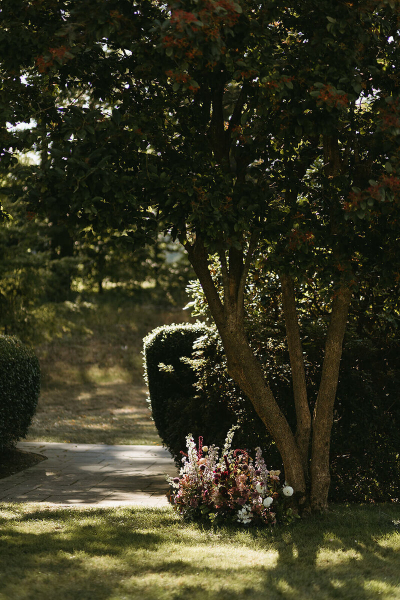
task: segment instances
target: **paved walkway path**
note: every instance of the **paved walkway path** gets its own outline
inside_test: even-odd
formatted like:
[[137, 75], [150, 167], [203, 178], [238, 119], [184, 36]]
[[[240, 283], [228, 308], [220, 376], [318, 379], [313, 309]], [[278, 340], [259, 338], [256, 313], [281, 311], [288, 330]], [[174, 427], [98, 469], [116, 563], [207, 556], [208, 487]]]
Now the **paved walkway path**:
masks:
[[111, 507], [126, 505], [141, 505], [157, 507], [167, 506], [166, 493], [168, 489], [166, 475], [176, 476], [177, 470], [168, 451], [159, 446], [82, 444], [34, 442], [20, 442], [16, 447], [22, 450], [41, 454], [47, 458], [34, 466], [9, 477], [0, 480], [0, 502], [37, 502], [53, 505]]

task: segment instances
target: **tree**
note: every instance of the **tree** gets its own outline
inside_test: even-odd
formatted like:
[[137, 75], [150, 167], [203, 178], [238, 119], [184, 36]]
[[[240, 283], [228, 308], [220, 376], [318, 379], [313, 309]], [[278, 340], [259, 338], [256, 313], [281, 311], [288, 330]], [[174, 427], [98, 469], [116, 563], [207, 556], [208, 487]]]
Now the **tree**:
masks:
[[[375, 274], [379, 287], [399, 276], [397, 271], [399, 228], [399, 31], [400, 10], [395, 0], [359, 0], [353, 3], [322, 0], [253, 2], [249, 0], [172, 0], [168, 3], [153, 1], [99, 0], [23, 2], [5, 2], [1, 17], [7, 23], [19, 21], [23, 39], [31, 50], [3, 56], [3, 70], [11, 81], [11, 68], [26, 75], [27, 114], [38, 121], [23, 141], [42, 149], [42, 163], [27, 181], [27, 200], [38, 210], [56, 206], [62, 219], [99, 232], [108, 226], [142, 244], [161, 230], [169, 232], [183, 244], [199, 280], [224, 345], [230, 375], [246, 393], [276, 443], [283, 460], [286, 479], [294, 487], [300, 504], [316, 510], [326, 508], [329, 485], [329, 442], [342, 347], [351, 299], [367, 275]], [[297, 425], [293, 432], [273, 394], [245, 330], [244, 296], [249, 268], [279, 279], [291, 365]], [[330, 307], [321, 377], [313, 413], [306, 393], [304, 364], [295, 293], [308, 281], [317, 279]], [[220, 265], [222, 293], [214, 281], [211, 256], [217, 256]], [[15, 93], [12, 82], [6, 85], [8, 99]], [[8, 43], [15, 47], [15, 37], [7, 28]], [[33, 93], [42, 88], [46, 101]]]

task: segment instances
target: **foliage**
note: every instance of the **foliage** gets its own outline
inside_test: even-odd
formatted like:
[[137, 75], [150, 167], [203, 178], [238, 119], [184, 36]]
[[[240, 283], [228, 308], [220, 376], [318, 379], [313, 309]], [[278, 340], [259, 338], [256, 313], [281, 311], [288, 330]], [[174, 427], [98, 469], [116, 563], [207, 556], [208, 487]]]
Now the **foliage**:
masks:
[[400, 497], [400, 458], [398, 438], [400, 419], [400, 406], [399, 397], [400, 375], [399, 359], [400, 345], [398, 340], [384, 343], [379, 338], [371, 341], [349, 340], [348, 346], [344, 351], [342, 368], [338, 388], [331, 447], [332, 469], [332, 480], [330, 496], [336, 501], [383, 501]]
[[293, 496], [293, 488], [286, 485], [280, 488], [279, 479], [280, 471], [268, 471], [261, 453], [261, 449], [257, 447], [254, 463], [247, 451], [238, 449], [232, 451], [231, 446], [236, 427], [233, 427], [228, 433], [220, 456], [218, 447], [203, 445], [203, 437], [199, 438], [198, 450], [191, 434], [186, 436], [187, 455], [185, 455], [179, 477], [169, 479], [172, 490], [170, 500], [179, 513], [190, 520], [210, 519], [214, 525], [228, 520], [242, 524], [274, 525], [278, 522], [290, 522], [292, 515], [291, 509], [286, 506], [286, 498]]
[[[390, 287], [399, 275], [399, 76], [399, 3], [386, 0], [334, 4], [330, 0], [240, 1], [189, 0], [164, 2], [112, 0], [81, 0], [77, 2], [46, 0], [39, 3], [5, 1], [0, 16], [4, 30], [0, 50], [5, 110], [2, 116], [4, 165], [13, 160], [12, 150], [35, 148], [41, 152], [41, 164], [27, 172], [25, 198], [36, 211], [51, 211], [66, 225], [100, 233], [115, 229], [139, 245], [166, 231], [183, 243], [204, 289], [226, 351], [229, 372], [249, 397], [275, 441], [295, 488], [305, 490], [310, 479], [312, 507], [325, 508], [329, 479], [328, 450], [341, 350], [351, 297], [372, 273], [376, 273], [379, 288]], [[281, 282], [297, 420], [293, 427], [283, 418], [255, 348], [250, 347], [244, 334], [243, 297], [247, 275], [252, 268]], [[307, 396], [296, 307], [292, 301], [293, 281], [299, 286], [316, 279], [327, 308], [323, 325], [327, 331], [321, 380], [315, 406]], [[222, 273], [222, 298], [213, 282], [208, 253], [219, 253]], [[10, 133], [5, 123], [34, 119], [27, 131]], [[311, 451], [311, 470], [306, 469]]]
[[224, 439], [224, 433], [236, 420], [235, 415], [228, 410], [222, 394], [217, 398], [208, 398], [206, 393], [195, 390], [196, 377], [190, 362], [192, 355], [194, 342], [209, 332], [209, 328], [199, 322], [195, 324], [183, 324], [158, 327], [144, 339], [145, 378], [149, 388], [149, 403], [157, 430], [164, 444], [171, 452], [177, 465], [181, 463], [181, 452], [185, 447], [185, 439], [189, 428], [199, 437], [205, 430], [211, 443], [222, 444]]
[[181, 304], [184, 289], [192, 273], [188, 260], [177, 243], [173, 243], [169, 237], [159, 236], [154, 246], [140, 247], [133, 246], [131, 238], [109, 231], [96, 235], [88, 232], [76, 240], [76, 251], [79, 264], [75, 285], [79, 285], [79, 289], [87, 291], [95, 290], [102, 294], [105, 288], [118, 288], [126, 294], [136, 294], [141, 288], [154, 289], [154, 300], [164, 298], [164, 303]]
[[0, 448], [12, 447], [21, 438], [26, 436], [30, 424], [36, 408], [40, 390], [40, 369], [38, 360], [33, 351], [21, 343], [17, 338], [8, 336], [0, 336]]
[[160, 236], [156, 247], [138, 248], [132, 254], [132, 241], [124, 236], [109, 232], [96, 236], [88, 234], [80, 235], [77, 227], [69, 231], [62, 223], [52, 222], [51, 210], [44, 218], [28, 209], [27, 202], [20, 197], [24, 170], [31, 168], [22, 162], [9, 171], [0, 183], [0, 200], [9, 217], [0, 226], [0, 331], [10, 335], [16, 335], [24, 342], [32, 344], [52, 336], [57, 326], [60, 334], [72, 326], [71, 315], [94, 291], [102, 293], [106, 287], [118, 287], [122, 294], [139, 297], [145, 286], [155, 291], [151, 294], [147, 291], [147, 298], [157, 303], [174, 305], [182, 303], [183, 290], [189, 277], [193, 275], [186, 257], [171, 239]]
[[33, 311], [44, 298], [49, 276], [49, 263], [50, 257], [46, 242], [46, 238], [43, 225], [36, 224], [32, 214], [27, 213], [26, 204], [20, 200], [13, 203], [9, 198], [11, 190], [17, 184], [10, 175], [1, 182], [0, 193], [0, 199], [8, 214], [8, 219], [0, 226], [0, 328], [7, 334], [17, 335], [24, 339], [31, 339], [36, 325], [33, 315]]

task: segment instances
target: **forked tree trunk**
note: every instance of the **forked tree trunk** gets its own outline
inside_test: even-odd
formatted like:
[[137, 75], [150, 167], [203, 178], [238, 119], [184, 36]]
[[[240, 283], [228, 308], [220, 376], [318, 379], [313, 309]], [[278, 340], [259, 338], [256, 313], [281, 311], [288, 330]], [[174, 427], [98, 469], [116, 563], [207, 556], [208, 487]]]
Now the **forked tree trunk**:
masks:
[[[224, 282], [224, 303], [220, 298], [209, 271], [206, 250], [199, 239], [193, 244], [186, 246], [191, 262], [203, 288], [209, 307], [221, 337], [226, 354], [229, 374], [248, 397], [274, 440], [283, 460], [286, 479], [294, 489], [301, 505], [306, 502], [306, 486], [308, 475], [311, 420], [306, 391], [304, 365], [294, 297], [293, 283], [287, 276], [281, 276], [282, 289], [289, 350], [294, 381], [294, 395], [298, 422], [295, 436], [277, 403], [265, 377], [262, 368], [251, 347], [244, 331], [244, 311], [243, 307], [244, 279], [246, 275], [246, 266], [238, 256], [231, 256], [229, 268], [222, 257], [222, 270]], [[311, 490], [310, 503], [312, 511], [326, 509], [330, 481], [329, 460], [330, 437], [333, 418], [333, 409], [337, 386], [343, 339], [347, 322], [348, 310], [352, 294], [350, 288], [342, 286], [333, 303], [331, 318], [327, 336], [321, 382], [312, 422], [311, 477]]]
[[243, 306], [244, 280], [246, 273], [246, 267], [238, 256], [231, 255], [229, 269], [226, 264], [222, 265], [224, 281], [224, 304], [220, 299], [208, 268], [208, 257], [201, 240], [197, 239], [193, 245], [186, 247], [191, 262], [203, 288], [209, 307], [222, 340], [227, 359], [228, 373], [250, 399], [255, 409], [275, 442], [283, 461], [286, 479], [297, 493], [300, 504], [305, 502], [306, 483], [301, 455], [292, 431], [285, 417], [280, 409], [264, 376], [263, 370], [250, 345], [244, 330], [244, 311]]

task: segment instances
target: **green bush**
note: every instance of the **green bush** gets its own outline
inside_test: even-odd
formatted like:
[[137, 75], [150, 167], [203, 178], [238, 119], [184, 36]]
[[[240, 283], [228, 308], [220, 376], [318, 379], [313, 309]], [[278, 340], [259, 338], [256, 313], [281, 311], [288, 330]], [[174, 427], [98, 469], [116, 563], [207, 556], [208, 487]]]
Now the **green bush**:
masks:
[[19, 439], [25, 437], [36, 409], [40, 388], [40, 369], [38, 360], [33, 351], [21, 343], [17, 338], [8, 336], [0, 336], [0, 449], [13, 447]]
[[[387, 346], [369, 341], [348, 341], [342, 357], [331, 443], [331, 467], [332, 479], [330, 491], [330, 500], [339, 502], [350, 501], [385, 501], [400, 497], [400, 448], [399, 439], [400, 417], [400, 366], [398, 358], [400, 354], [400, 343], [392, 340]], [[198, 378], [197, 387], [212, 401], [216, 394], [225, 395], [230, 409], [239, 419], [241, 426], [235, 436], [234, 445], [252, 450], [258, 445], [262, 448], [269, 466], [282, 467], [280, 458], [273, 442], [250, 402], [228, 376], [225, 357], [219, 337], [215, 332], [211, 338], [204, 339], [198, 345], [195, 369]], [[287, 357], [278, 342], [269, 346], [268, 356], [264, 356], [267, 374], [276, 398], [291, 426], [295, 427], [295, 416]], [[307, 386], [312, 410], [321, 363], [322, 345], [308, 349]], [[199, 360], [201, 350], [203, 361]]]
[[385, 501], [400, 497], [400, 445], [399, 440], [400, 418], [400, 342], [393, 340], [383, 343], [357, 340], [348, 344], [344, 351], [337, 394], [334, 426], [332, 433], [331, 453], [332, 479], [330, 494], [335, 501]]
[[[148, 379], [153, 415], [160, 436], [179, 464], [181, 451], [185, 451], [185, 437], [190, 431], [196, 438], [202, 434], [205, 444], [222, 445], [225, 434], [232, 424], [239, 423], [239, 429], [235, 432], [234, 446], [251, 450], [260, 445], [269, 467], [282, 468], [281, 459], [272, 440], [250, 402], [228, 376], [225, 356], [220, 339], [215, 329], [202, 325], [190, 326], [184, 325], [160, 328], [148, 336], [146, 355]], [[369, 341], [349, 340], [343, 354], [332, 435], [331, 448], [332, 482], [329, 496], [332, 501], [382, 501], [400, 497], [400, 450], [398, 439], [400, 420], [400, 367], [399, 362], [400, 344], [392, 341], [390, 347]], [[279, 340], [269, 345], [268, 356], [264, 356], [272, 389], [290, 424], [295, 426], [295, 418], [287, 356]], [[315, 397], [323, 346], [308, 347], [307, 379], [309, 398]]]
[[173, 456], [177, 465], [181, 464], [182, 453], [186, 448], [185, 437], [190, 431], [196, 439], [201, 434], [209, 444], [223, 445], [226, 433], [236, 419], [228, 407], [222, 394], [211, 399], [204, 393], [196, 389], [195, 385], [197, 380], [193, 365], [194, 355], [193, 345], [198, 339], [211, 334], [211, 329], [201, 323], [164, 326], [157, 328], [144, 339], [145, 375], [149, 389], [149, 401], [155, 425], [162, 440]]

